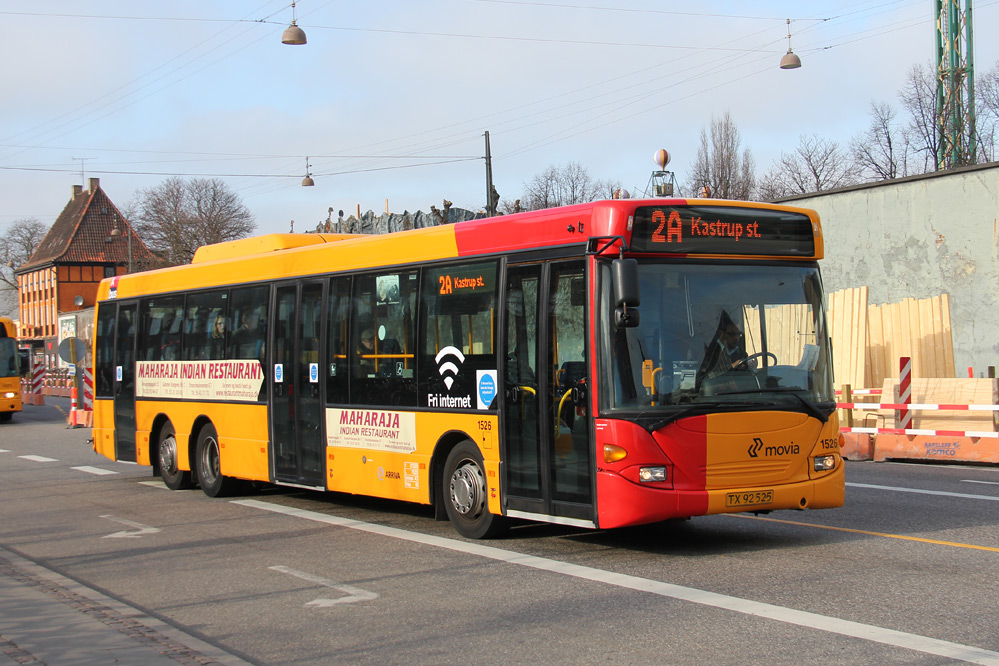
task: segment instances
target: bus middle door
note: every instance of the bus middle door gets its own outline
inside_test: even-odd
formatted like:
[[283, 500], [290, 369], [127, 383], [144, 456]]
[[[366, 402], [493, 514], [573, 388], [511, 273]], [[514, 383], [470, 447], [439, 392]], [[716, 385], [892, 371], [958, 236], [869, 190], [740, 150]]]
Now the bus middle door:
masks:
[[276, 481], [319, 488], [325, 488], [324, 440], [321, 380], [321, 333], [324, 281], [306, 281], [300, 283], [280, 285], [276, 288], [271, 353], [272, 365], [269, 380], [271, 384], [271, 461], [273, 477]]

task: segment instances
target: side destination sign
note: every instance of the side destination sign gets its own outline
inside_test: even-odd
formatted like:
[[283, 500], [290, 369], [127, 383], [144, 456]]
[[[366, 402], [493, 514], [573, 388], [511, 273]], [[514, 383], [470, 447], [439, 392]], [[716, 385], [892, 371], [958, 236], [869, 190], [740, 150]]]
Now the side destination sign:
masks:
[[635, 210], [631, 249], [636, 252], [811, 257], [815, 256], [815, 235], [810, 217], [801, 213], [776, 210], [722, 206], [693, 206], [679, 207], [664, 206], [660, 207], [640, 207]]

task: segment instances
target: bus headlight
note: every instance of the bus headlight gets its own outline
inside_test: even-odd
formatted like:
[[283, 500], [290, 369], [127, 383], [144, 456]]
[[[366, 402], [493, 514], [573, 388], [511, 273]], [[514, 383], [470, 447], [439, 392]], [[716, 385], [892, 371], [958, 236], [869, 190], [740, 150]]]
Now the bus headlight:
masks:
[[835, 468], [836, 458], [834, 455], [817, 456], [814, 460], [814, 471], [827, 471]]
[[641, 467], [639, 470], [639, 478], [641, 482], [665, 482], [667, 479], [667, 472], [666, 467]]
[[15, 397], [16, 393], [12, 392], [7, 392], [3, 395], [6, 399], [10, 399]]

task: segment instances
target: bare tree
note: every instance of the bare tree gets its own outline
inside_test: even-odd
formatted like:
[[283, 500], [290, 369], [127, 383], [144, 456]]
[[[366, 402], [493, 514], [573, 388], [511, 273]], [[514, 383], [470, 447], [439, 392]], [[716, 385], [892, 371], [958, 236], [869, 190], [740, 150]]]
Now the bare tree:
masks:
[[[620, 187], [617, 182], [594, 180], [585, 168], [577, 162], [571, 162], [561, 167], [553, 165], [536, 175], [524, 185], [525, 190], [520, 200], [520, 210], [534, 210], [587, 202], [611, 196], [612, 192]], [[504, 212], [512, 212], [511, 204], [500, 206]]]
[[816, 135], [808, 136], [801, 135], [797, 149], [789, 153], [782, 153], [780, 157], [764, 175], [760, 182], [760, 196], [765, 200], [772, 200], [787, 196], [831, 189], [857, 183], [856, 166], [848, 154], [840, 148], [838, 142], [822, 139]]
[[688, 191], [699, 192], [706, 186], [712, 197], [731, 199], [747, 200], [753, 197], [756, 187], [755, 169], [751, 151], [747, 148], [742, 151], [740, 134], [728, 111], [720, 118], [711, 117], [710, 129], [701, 128], [700, 143], [694, 165], [687, 184]]
[[932, 66], [925, 69], [922, 65], [916, 64], [909, 69], [904, 86], [898, 93], [903, 107], [909, 114], [909, 130], [914, 150], [923, 156], [921, 173], [935, 171], [937, 163], [939, 150], [939, 141], [936, 118], [936, 81]]
[[255, 228], [253, 216], [221, 179], [191, 179], [170, 178], [158, 186], [141, 191], [134, 206], [137, 213], [134, 228], [149, 247], [162, 254], [169, 265], [188, 263], [199, 246], [244, 238], [251, 234]]
[[980, 77], [976, 84], [976, 122], [979, 160], [986, 162], [995, 161], [999, 155], [999, 109], [999, 61], [993, 68]]
[[49, 228], [35, 218], [23, 218], [14, 221], [0, 237], [0, 314], [9, 313], [16, 315], [18, 300], [18, 285], [13, 271], [28, 260], [45, 236]]
[[871, 101], [869, 113], [871, 120], [868, 129], [851, 140], [851, 152], [859, 170], [872, 180], [886, 180], [909, 175], [910, 143], [907, 129], [896, 122], [897, 110], [888, 103], [879, 103]]

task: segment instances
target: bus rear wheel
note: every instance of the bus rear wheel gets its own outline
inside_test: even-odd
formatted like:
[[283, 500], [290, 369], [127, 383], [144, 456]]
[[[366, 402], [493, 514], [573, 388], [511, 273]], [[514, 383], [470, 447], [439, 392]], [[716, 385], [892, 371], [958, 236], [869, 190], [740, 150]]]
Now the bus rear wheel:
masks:
[[174, 429], [170, 423], [165, 423], [160, 431], [158, 445], [158, 464], [161, 478], [166, 486], [172, 490], [188, 489], [192, 487], [191, 474], [178, 468], [178, 447]]
[[234, 493], [238, 484], [237, 480], [222, 475], [220, 471], [220, 449], [217, 432], [212, 424], [204, 425], [199, 433], [196, 449], [197, 475], [199, 484], [203, 492], [210, 497], [225, 497]]
[[483, 459], [477, 447], [471, 441], [465, 440], [452, 449], [446, 460], [442, 481], [443, 497], [448, 517], [458, 533], [467, 538], [478, 539], [491, 538], [503, 532], [508, 526], [505, 518], [489, 512], [487, 499], [488, 495]]

